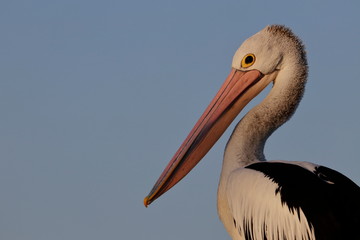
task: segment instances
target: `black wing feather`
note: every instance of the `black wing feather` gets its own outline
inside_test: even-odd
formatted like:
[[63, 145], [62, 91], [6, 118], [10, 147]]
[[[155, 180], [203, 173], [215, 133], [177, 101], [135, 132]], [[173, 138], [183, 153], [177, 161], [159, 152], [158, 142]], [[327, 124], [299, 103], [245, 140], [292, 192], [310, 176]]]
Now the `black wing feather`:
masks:
[[282, 203], [287, 205], [291, 211], [298, 213], [301, 207], [307, 219], [314, 229], [316, 239], [324, 239], [328, 240], [335, 239], [360, 239], [360, 188], [355, 183], [345, 176], [338, 172], [326, 167], [320, 166], [316, 167], [315, 171], [311, 171], [301, 166], [289, 163], [273, 162], [261, 162], [249, 165], [245, 168], [256, 170], [261, 172], [279, 186], [275, 193], [281, 196]]

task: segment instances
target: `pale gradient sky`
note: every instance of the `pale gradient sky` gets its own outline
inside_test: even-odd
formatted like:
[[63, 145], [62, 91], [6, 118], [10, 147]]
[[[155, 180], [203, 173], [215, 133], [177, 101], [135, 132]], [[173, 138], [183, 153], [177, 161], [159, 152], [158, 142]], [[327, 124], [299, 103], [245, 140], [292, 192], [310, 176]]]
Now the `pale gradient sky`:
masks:
[[[234, 52], [245, 39], [270, 24], [283, 24], [289, 26], [304, 42], [307, 48], [310, 69], [307, 89], [303, 101], [294, 117], [271, 137], [266, 146], [267, 159], [310, 161], [336, 169], [360, 185], [360, 159], [358, 155], [360, 140], [360, 70], [360, 5], [359, 1], [213, 1], [161, 1], [107, 0], [101, 1], [69, 0], [55, 1], [41, 0], [25, 1], [1, 0], [0, 8], [0, 239], [13, 240], [146, 239], [150, 240], [229, 239], [216, 213], [216, 194], [224, 146], [232, 130], [232, 126], [197, 167], [179, 184], [146, 209], [143, 205], [143, 197], [148, 193], [161, 172], [228, 74]], [[261, 101], [262, 95], [249, 106]]]

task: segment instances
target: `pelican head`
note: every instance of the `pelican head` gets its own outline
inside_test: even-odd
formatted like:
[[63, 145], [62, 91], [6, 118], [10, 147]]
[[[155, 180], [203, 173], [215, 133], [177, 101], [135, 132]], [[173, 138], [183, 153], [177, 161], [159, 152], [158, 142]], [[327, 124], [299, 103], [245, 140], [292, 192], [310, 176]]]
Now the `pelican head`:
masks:
[[305, 56], [304, 47], [301, 41], [291, 31], [291, 30], [282, 26], [274, 25], [265, 28], [243, 42], [236, 52], [233, 58], [232, 67], [237, 70], [244, 71], [259, 70], [263, 75], [268, 75], [276, 71], [282, 70], [285, 67], [289, 67], [295, 64], [307, 65]]
[[[286, 114], [281, 114], [273, 124], [274, 126], [264, 132], [261, 141], [265, 141], [268, 136], [280, 125], [288, 119], [291, 114], [295, 111], [297, 105], [301, 98], [306, 79], [307, 71], [307, 66], [304, 48], [301, 42], [288, 28], [276, 25], [272, 25], [265, 28], [245, 41], [236, 52], [233, 58], [231, 71], [229, 75], [214, 98], [171, 160], [148, 195], [144, 200], [144, 205], [147, 206], [156, 199], [172, 187], [179, 181], [200, 161], [216, 142], [235, 118], [251, 99], [258, 95], [272, 81], [274, 85], [267, 98], [275, 93], [284, 92], [288, 85], [292, 85], [296, 86], [298, 94], [288, 94], [290, 99], [296, 97], [295, 101], [291, 101], [293, 106]], [[295, 77], [289, 76], [294, 72], [299, 75]], [[301, 84], [295, 83], [295, 79], [300, 79]]]

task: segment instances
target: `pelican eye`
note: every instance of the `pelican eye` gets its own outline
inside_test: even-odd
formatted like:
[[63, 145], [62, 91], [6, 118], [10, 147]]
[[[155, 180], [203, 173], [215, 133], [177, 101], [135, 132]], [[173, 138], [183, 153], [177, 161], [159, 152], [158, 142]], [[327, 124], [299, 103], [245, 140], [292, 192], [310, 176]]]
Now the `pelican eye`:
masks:
[[250, 53], [250, 54], [245, 55], [241, 62], [241, 67], [246, 68], [252, 66], [255, 62], [255, 55]]

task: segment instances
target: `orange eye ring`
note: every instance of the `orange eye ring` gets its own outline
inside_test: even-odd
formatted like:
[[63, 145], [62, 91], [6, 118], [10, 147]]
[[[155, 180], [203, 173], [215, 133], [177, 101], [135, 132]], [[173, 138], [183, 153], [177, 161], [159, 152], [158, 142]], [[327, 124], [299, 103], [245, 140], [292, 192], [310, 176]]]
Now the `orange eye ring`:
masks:
[[251, 54], [246, 54], [243, 58], [241, 62], [241, 67], [246, 68], [247, 68], [253, 65], [254, 64], [256, 59], [254, 54], [250, 53]]

